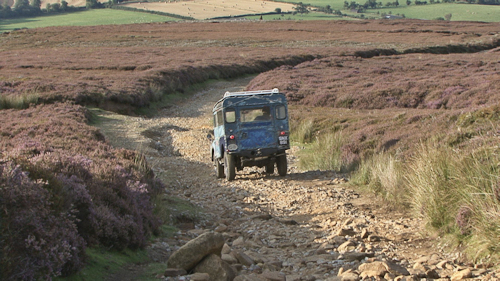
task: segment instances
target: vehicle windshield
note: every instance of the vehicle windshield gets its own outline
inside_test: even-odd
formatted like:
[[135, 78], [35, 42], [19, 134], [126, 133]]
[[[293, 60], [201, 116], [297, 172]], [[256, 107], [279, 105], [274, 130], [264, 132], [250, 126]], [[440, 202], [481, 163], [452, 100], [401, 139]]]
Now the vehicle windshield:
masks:
[[241, 109], [240, 111], [241, 121], [242, 123], [262, 121], [270, 121], [272, 118], [270, 107], [271, 106], [262, 106], [264, 107], [255, 108]]

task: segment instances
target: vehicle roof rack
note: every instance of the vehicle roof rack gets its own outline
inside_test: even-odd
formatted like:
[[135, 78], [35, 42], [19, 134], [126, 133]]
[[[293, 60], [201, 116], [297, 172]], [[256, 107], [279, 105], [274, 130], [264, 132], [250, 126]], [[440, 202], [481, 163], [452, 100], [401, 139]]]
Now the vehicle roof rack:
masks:
[[275, 88], [271, 90], [247, 91], [241, 92], [229, 92], [229, 91], [224, 94], [224, 98], [228, 97], [237, 96], [248, 96], [257, 95], [272, 94], [279, 93], [279, 92], [278, 88]]

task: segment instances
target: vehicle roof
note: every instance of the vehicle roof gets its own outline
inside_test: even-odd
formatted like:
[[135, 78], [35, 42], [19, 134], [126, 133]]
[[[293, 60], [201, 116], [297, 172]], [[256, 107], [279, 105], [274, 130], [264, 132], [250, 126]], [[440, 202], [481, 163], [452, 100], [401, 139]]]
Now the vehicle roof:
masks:
[[226, 92], [223, 98], [218, 101], [214, 106], [213, 110], [214, 112], [223, 108], [230, 106], [236, 106], [255, 105], [275, 103], [286, 103], [286, 98], [284, 94], [280, 93], [278, 89], [276, 88], [272, 90], [251, 91], [239, 92]]

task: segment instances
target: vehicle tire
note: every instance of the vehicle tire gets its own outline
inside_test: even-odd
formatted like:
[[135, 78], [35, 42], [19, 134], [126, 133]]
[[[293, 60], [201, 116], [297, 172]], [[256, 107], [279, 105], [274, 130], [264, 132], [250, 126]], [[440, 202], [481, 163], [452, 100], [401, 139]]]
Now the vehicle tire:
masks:
[[285, 153], [282, 155], [277, 157], [276, 163], [277, 165], [278, 174], [281, 176], [285, 176], [287, 173], [287, 162], [286, 153]]
[[219, 178], [224, 178], [224, 168], [223, 166], [218, 159], [214, 157], [214, 161], [215, 167], [216, 177]]
[[235, 167], [235, 157], [225, 152], [224, 157], [224, 169], [226, 180], [231, 181], [235, 179], [235, 172], [236, 174]]
[[265, 172], [268, 174], [273, 174], [274, 172], [274, 162], [270, 160], [265, 166]]

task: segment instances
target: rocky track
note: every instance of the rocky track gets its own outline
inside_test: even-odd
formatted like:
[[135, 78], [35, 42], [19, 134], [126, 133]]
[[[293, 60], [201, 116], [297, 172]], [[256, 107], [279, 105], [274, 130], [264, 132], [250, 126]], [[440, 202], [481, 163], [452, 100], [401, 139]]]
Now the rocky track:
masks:
[[[225, 280], [235, 277], [239, 280], [401, 280], [463, 280], [469, 278], [480, 280], [499, 280], [500, 273], [486, 265], [463, 264], [460, 254], [445, 252], [438, 238], [430, 239], [424, 235], [421, 221], [412, 217], [401, 209], [392, 208], [371, 195], [354, 189], [349, 186], [345, 177], [332, 171], [303, 171], [297, 168], [295, 152], [300, 148], [295, 147], [289, 151], [289, 174], [285, 177], [264, 174], [264, 169], [248, 169], [237, 173], [236, 180], [231, 182], [215, 178], [214, 168], [210, 158], [208, 134], [212, 125], [211, 108], [224, 92], [241, 90], [252, 78], [246, 78], [229, 82], [218, 82], [194, 95], [187, 101], [162, 111], [158, 117], [150, 119], [118, 115], [107, 112], [100, 113], [103, 121], [99, 126], [112, 145], [143, 151], [155, 172], [167, 185], [166, 192], [201, 207], [205, 210], [199, 219], [188, 221], [178, 226], [182, 229], [173, 239], [155, 242], [149, 249], [153, 259], [163, 261], [190, 240], [206, 232], [223, 236], [224, 244], [218, 263], [231, 265], [219, 279], [212, 275], [210, 280]], [[206, 274], [168, 270], [165, 275], [178, 275], [173, 278], [159, 274], [156, 278], [174, 280], [208, 280]], [[122, 274], [119, 279], [128, 279]], [[126, 275], [132, 280], [134, 275]]]

